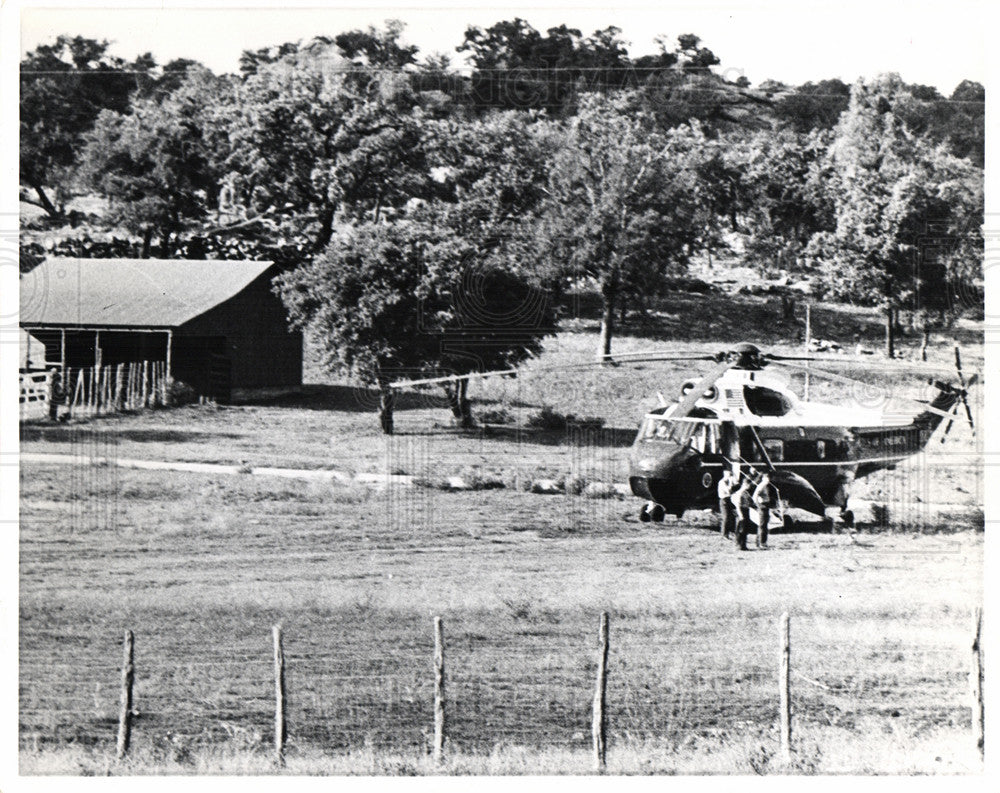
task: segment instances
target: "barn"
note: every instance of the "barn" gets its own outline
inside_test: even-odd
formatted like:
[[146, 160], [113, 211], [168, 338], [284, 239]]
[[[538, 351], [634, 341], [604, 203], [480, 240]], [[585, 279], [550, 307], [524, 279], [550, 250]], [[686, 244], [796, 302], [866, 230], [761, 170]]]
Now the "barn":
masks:
[[302, 335], [289, 329], [283, 304], [271, 289], [276, 266], [267, 261], [123, 259], [85, 259], [52, 256], [20, 279], [20, 326], [45, 345], [47, 362], [66, 368], [82, 368], [140, 361], [164, 361], [169, 376], [192, 387], [200, 395], [226, 401], [298, 390], [302, 380]]

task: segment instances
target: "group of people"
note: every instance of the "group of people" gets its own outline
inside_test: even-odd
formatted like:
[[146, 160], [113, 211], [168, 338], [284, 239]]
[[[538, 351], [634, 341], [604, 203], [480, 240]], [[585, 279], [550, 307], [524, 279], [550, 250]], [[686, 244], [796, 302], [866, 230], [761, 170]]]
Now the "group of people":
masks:
[[726, 468], [718, 485], [720, 520], [720, 532], [726, 540], [735, 533], [735, 543], [739, 550], [747, 550], [747, 538], [750, 528], [750, 509], [755, 506], [758, 511], [758, 523], [756, 537], [756, 548], [767, 548], [768, 526], [771, 509], [776, 506], [778, 495], [776, 488], [771, 482], [769, 471], [758, 473], [752, 468], [745, 474]]

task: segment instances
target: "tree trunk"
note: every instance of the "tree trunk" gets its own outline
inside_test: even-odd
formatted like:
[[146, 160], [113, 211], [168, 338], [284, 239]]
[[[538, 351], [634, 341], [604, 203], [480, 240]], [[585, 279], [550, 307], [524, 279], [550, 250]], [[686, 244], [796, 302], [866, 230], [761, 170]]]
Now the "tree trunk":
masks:
[[886, 309], [885, 324], [885, 353], [888, 358], [894, 358], [895, 354], [895, 318], [893, 309], [890, 307]]
[[320, 213], [320, 228], [316, 240], [314, 248], [315, 252], [320, 252], [324, 250], [328, 244], [332, 236], [333, 230], [334, 208], [324, 208]]
[[31, 185], [39, 199], [39, 206], [45, 210], [49, 215], [56, 218], [61, 217], [62, 213], [54, 206], [41, 185], [33, 184]]
[[597, 360], [601, 361], [610, 359], [612, 338], [614, 333], [615, 307], [618, 288], [616, 274], [606, 276], [602, 285], [603, 309], [600, 332], [600, 345]]
[[395, 392], [388, 384], [388, 382], [382, 382], [380, 386], [379, 421], [384, 434], [393, 434], [394, 426], [393, 412], [395, 399]]
[[920, 357], [921, 361], [926, 362], [927, 360], [927, 350], [931, 333], [930, 329], [925, 327], [922, 332], [920, 350]]
[[147, 227], [144, 233], [140, 258], [144, 259], [149, 258], [151, 242], [153, 233], [153, 227]]
[[169, 230], [165, 230], [161, 235], [160, 246], [160, 257], [164, 259], [170, 259], [170, 243], [171, 233]]
[[445, 388], [450, 408], [458, 425], [463, 428], [471, 428], [475, 426], [468, 397], [468, 379], [457, 380], [454, 385], [446, 384]]

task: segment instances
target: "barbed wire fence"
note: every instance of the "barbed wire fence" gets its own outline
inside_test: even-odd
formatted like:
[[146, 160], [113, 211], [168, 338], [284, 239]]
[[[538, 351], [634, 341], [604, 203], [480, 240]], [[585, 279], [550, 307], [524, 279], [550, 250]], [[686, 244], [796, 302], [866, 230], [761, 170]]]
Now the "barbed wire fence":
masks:
[[942, 724], [970, 732], [969, 744], [983, 753], [981, 610], [975, 610], [971, 631], [929, 632], [925, 642], [882, 635], [844, 637], [850, 626], [834, 617], [806, 614], [768, 618], [774, 630], [745, 630], [736, 614], [726, 635], [707, 640], [695, 617], [677, 617], [666, 634], [629, 615], [609, 617], [581, 611], [557, 620], [545, 612], [520, 614], [515, 632], [503, 635], [477, 615], [458, 615], [433, 622], [414, 615], [381, 636], [377, 618], [342, 625], [316, 623], [270, 634], [262, 624], [248, 624], [242, 633], [194, 643], [187, 637], [137, 629], [134, 634], [54, 636], [41, 626], [24, 625], [20, 658], [20, 745], [26, 751], [73, 743], [123, 758], [131, 748], [168, 762], [191, 762], [200, 750], [216, 747], [275, 754], [276, 760], [307, 750], [332, 754], [364, 749], [448, 758], [451, 754], [485, 754], [506, 747], [593, 752], [593, 771], [604, 770], [604, 754], [653, 740], [674, 750], [751, 733], [770, 743], [760, 763], [790, 763], [799, 726], [856, 730], [859, 743], [873, 720], [905, 719], [924, 728]]

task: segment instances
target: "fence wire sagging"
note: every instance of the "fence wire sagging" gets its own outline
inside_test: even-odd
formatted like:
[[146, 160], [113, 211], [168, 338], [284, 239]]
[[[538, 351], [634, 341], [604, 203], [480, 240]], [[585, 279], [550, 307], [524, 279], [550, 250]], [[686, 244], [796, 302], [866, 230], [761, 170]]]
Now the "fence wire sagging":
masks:
[[[778, 620], [775, 616], [747, 625], [738, 617], [717, 626], [709, 642], [696, 619], [681, 616], [655, 629], [626, 615], [611, 621], [605, 709], [609, 750], [653, 740], [677, 747], [749, 733], [776, 741], [780, 721]], [[587, 749], [591, 744], [594, 694], [599, 660], [596, 614], [575, 613], [507, 619], [462, 615], [444, 619], [446, 751], [485, 753], [500, 747]], [[422, 754], [434, 751], [434, 636], [426, 616], [396, 615], [393, 625], [381, 616], [359, 614], [344, 622], [315, 618], [283, 629], [286, 750], [334, 753], [362, 748]], [[969, 633], [962, 630], [928, 630], [915, 641], [913, 631], [858, 633], [846, 619], [805, 615], [792, 619], [791, 707], [797, 729], [833, 727], [856, 732], [859, 743], [879, 725], [904, 723], [912, 733], [939, 727], [975, 730], [969, 698]], [[265, 751], [275, 740], [275, 674], [270, 631], [262, 620], [253, 620], [228, 634], [206, 628], [194, 635], [135, 625], [132, 746], [152, 748], [175, 760], [189, 756], [200, 747], [222, 746]], [[22, 749], [79, 744], [113, 751], [120, 718], [121, 635], [80, 630], [73, 635], [57, 634], [32, 621], [22, 625], [20, 668], [20, 735]]]

